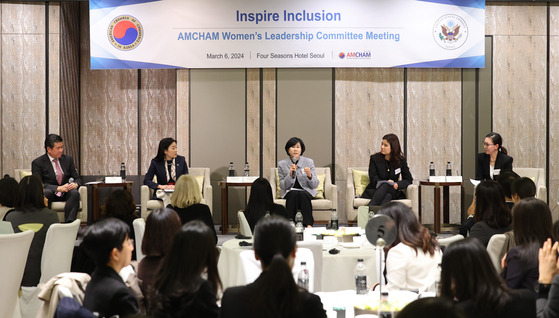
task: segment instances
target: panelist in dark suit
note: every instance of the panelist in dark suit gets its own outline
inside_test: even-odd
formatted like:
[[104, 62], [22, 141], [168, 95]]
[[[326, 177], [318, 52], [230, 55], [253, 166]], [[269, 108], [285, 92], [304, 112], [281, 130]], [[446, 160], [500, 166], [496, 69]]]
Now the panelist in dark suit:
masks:
[[[153, 158], [144, 179], [144, 185], [146, 185], [153, 190], [164, 189], [174, 189], [174, 185], [180, 176], [184, 174], [188, 174], [188, 167], [184, 156], [178, 156], [176, 140], [172, 138], [165, 138], [160, 141], [157, 154], [155, 158]], [[154, 179], [154, 175], [157, 179], [155, 183]]]
[[496, 180], [496, 177], [503, 171], [508, 170], [512, 170], [513, 158], [507, 155], [507, 151], [505, 147], [502, 147], [502, 137], [497, 132], [490, 132], [485, 138], [483, 143], [485, 152], [478, 154], [476, 162], [476, 180]]
[[[386, 134], [382, 139], [380, 152], [371, 155], [369, 165], [369, 182], [361, 197], [371, 199], [368, 205], [375, 206], [379, 206], [396, 199], [402, 199], [406, 197], [401, 190], [405, 189], [413, 182], [413, 178], [401, 149], [398, 137], [394, 134]], [[377, 184], [381, 181], [388, 181], [388, 183]]]
[[44, 187], [44, 195], [48, 200], [50, 208], [52, 202], [61, 201], [66, 201], [65, 208], [65, 221], [70, 222], [75, 220], [79, 209], [80, 197], [77, 188], [82, 185], [82, 181], [71, 156], [67, 156], [63, 154], [64, 147], [63, 140], [59, 135], [53, 134], [49, 134], [44, 142], [46, 153], [32, 161], [32, 174], [40, 177]]

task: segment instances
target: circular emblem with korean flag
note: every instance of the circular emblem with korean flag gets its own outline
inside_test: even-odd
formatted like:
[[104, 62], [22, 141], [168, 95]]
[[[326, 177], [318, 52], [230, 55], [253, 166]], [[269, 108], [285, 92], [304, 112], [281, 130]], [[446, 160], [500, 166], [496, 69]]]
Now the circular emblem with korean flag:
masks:
[[433, 34], [435, 42], [443, 49], [452, 50], [459, 48], [465, 43], [468, 37], [468, 28], [464, 19], [455, 14], [448, 14], [439, 18], [435, 23], [433, 29]]
[[134, 49], [140, 44], [143, 38], [143, 28], [140, 22], [132, 16], [128, 15], [122, 15], [113, 19], [109, 25], [108, 30], [108, 38], [111, 44], [116, 48], [120, 50], [127, 51]]

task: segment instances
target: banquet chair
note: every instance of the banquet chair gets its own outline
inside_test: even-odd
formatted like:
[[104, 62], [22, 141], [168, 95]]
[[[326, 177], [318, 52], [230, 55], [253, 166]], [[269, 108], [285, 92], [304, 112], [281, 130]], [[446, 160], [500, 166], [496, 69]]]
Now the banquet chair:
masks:
[[[88, 223], [88, 195], [86, 186], [80, 186], [78, 189], [80, 196], [80, 202], [79, 209], [77, 215], [77, 219], [80, 219], [82, 223]], [[65, 222], [65, 215], [64, 210], [66, 202], [64, 200], [59, 202], [51, 202], [51, 209], [56, 212], [57, 212], [60, 222]], [[14, 179], [19, 183], [22, 178], [26, 176], [31, 175], [31, 169], [15, 169]]]
[[[0, 317], [20, 317], [18, 297], [18, 293], [23, 275], [26, 262], [30, 246], [34, 235], [34, 231], [26, 231], [21, 233], [9, 234], [4, 234], [0, 235], [0, 254], [4, 259], [0, 264], [0, 282], [2, 282], [2, 286], [0, 289]], [[8, 256], [10, 261], [5, 260]]]
[[[213, 215], [213, 200], [212, 187], [210, 177], [210, 168], [189, 167], [189, 174], [196, 177], [201, 189], [200, 190], [202, 193], [202, 200], [200, 203], [208, 205]], [[159, 200], [152, 200], [154, 194], [154, 190], [150, 188], [146, 185], [141, 185], [141, 191], [140, 195], [141, 199], [140, 201], [141, 207], [141, 217], [144, 219], [154, 210], [164, 207], [163, 201]], [[157, 181], [155, 178], [154, 180], [156, 183]]]
[[12, 234], [14, 233], [13, 228], [11, 222], [7, 221], [0, 221], [0, 234]]
[[136, 256], [138, 263], [139, 263], [144, 256], [141, 248], [143, 240], [145, 229], [145, 220], [142, 218], [138, 218], [133, 221], [133, 225], [135, 234], [135, 239], [134, 237], [135, 242]]
[[[293, 276], [295, 281], [297, 281], [297, 276], [301, 268], [300, 263], [304, 261], [309, 271], [309, 292], [314, 292], [313, 288], [316, 277], [315, 265], [312, 251], [307, 248], [298, 248], [296, 254], [292, 271]], [[244, 285], [254, 282], [258, 278], [262, 271], [261, 265], [260, 261], [256, 260], [254, 253], [254, 250], [247, 250], [241, 252], [239, 255], [243, 272], [245, 277]]]
[[464, 238], [462, 235], [458, 234], [447, 238], [437, 238], [437, 240], [438, 242], [441, 247], [446, 247], [451, 244], [457, 241], [464, 239]]
[[313, 255], [314, 267], [314, 283], [312, 288], [314, 292], [318, 292], [322, 291], [323, 255], [323, 242], [318, 240], [316, 241], [297, 241], [298, 250], [299, 252], [299, 248], [307, 248], [311, 251]]
[[506, 234], [494, 234], [490, 239], [487, 246], [487, 251], [494, 266], [498, 273], [502, 272], [501, 264], [501, 260], [499, 257], [502, 250], [504, 246], [506, 239]]
[[247, 219], [243, 211], [239, 210], [237, 214], [238, 216], [240, 230], [240, 234], [244, 236], [249, 236], [250, 238], [253, 234]]

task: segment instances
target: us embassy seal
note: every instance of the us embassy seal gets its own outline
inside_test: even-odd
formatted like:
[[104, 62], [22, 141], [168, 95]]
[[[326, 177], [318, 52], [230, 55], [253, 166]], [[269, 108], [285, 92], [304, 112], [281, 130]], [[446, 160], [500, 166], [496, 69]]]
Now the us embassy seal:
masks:
[[433, 29], [433, 34], [435, 42], [444, 49], [453, 50], [462, 46], [466, 41], [468, 37], [468, 28], [464, 19], [455, 14], [448, 14], [440, 17], [435, 23]]
[[128, 15], [122, 15], [113, 19], [109, 25], [107, 32], [109, 41], [114, 47], [120, 50], [127, 51], [134, 49], [139, 45], [143, 38], [143, 28], [140, 22], [132, 16]]

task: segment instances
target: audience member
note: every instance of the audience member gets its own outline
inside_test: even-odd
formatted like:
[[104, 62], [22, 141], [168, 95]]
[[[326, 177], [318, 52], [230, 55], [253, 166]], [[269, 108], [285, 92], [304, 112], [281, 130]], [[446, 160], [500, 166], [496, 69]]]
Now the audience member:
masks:
[[83, 306], [94, 313], [98, 313], [99, 317], [111, 317], [117, 315], [122, 317], [139, 313], [139, 307], [136, 297], [126, 285], [119, 274], [122, 269], [130, 264], [133, 250], [133, 243], [129, 236], [129, 228], [127, 224], [117, 218], [104, 218], [90, 226], [84, 236], [82, 245], [90, 257], [94, 260], [96, 267], [86, 288]]
[[17, 195], [18, 184], [16, 180], [8, 175], [5, 175], [0, 181], [0, 220], [3, 220], [6, 213], [12, 210], [15, 204], [15, 200]]
[[497, 273], [484, 246], [477, 239], [467, 238], [451, 244], [447, 247], [442, 258], [441, 283], [441, 297], [456, 301], [458, 306], [463, 309], [467, 317], [476, 318], [528, 318], [536, 316], [535, 294], [526, 290], [509, 290]]
[[402, 311], [398, 314], [398, 318], [430, 318], [434, 317], [441, 318], [465, 318], [467, 317], [461, 308], [460, 308], [453, 302], [445, 298], [429, 297], [425, 298], [421, 298], [410, 303], [404, 307]]
[[534, 291], [537, 285], [538, 273], [538, 252], [540, 247], [548, 238], [552, 237], [552, 226], [551, 213], [546, 203], [535, 198], [528, 198], [520, 201], [513, 209], [513, 226], [515, 245], [507, 254], [504, 263], [503, 276], [508, 287], [512, 289], [526, 289]]
[[[200, 220], [194, 220], [183, 225], [180, 231], [175, 235], [169, 252], [166, 256], [158, 273], [155, 285], [155, 295], [151, 302], [152, 316], [156, 318], [163, 317], [167, 318], [176, 317], [218, 317], [219, 309], [217, 305], [217, 294], [221, 287], [221, 282], [217, 269], [217, 252], [214, 239], [214, 232]], [[207, 279], [202, 277], [207, 275]]]
[[476, 194], [475, 192], [476, 202], [475, 213], [474, 218], [475, 222], [470, 231], [470, 237], [476, 238], [486, 247], [492, 235], [497, 234], [502, 234], [511, 230], [512, 216], [510, 210], [506, 204], [504, 192], [501, 186], [493, 181], [487, 180], [481, 182], [476, 188]]
[[217, 244], [217, 236], [213, 222], [211, 211], [208, 205], [200, 203], [202, 198], [198, 183], [194, 177], [190, 175], [183, 175], [177, 181], [173, 195], [171, 199], [171, 204], [166, 207], [176, 211], [181, 220], [182, 224], [185, 224], [193, 220], [199, 220], [206, 224], [211, 229], [214, 234], [215, 240], [215, 244]]
[[[136, 212], [136, 205], [133, 198], [132, 194], [127, 190], [123, 189], [119, 189], [112, 192], [106, 200], [104, 208], [104, 217], [111, 218], [116, 218], [124, 222], [128, 225], [130, 238], [133, 239], [135, 238], [135, 234], [133, 226], [133, 221], [139, 217]], [[132, 258], [134, 260], [136, 260], [136, 253], [137, 252], [133, 251]]]
[[250, 196], [244, 212], [251, 229], [253, 232], [256, 223], [268, 213], [272, 215], [278, 215], [287, 218], [287, 213], [284, 206], [274, 203], [273, 199], [272, 190], [269, 182], [267, 179], [260, 177], [253, 182], [250, 191]]
[[511, 186], [514, 181], [520, 177], [518, 174], [511, 170], [506, 170], [502, 172], [501, 172], [497, 178], [496, 178], [498, 183], [500, 184], [504, 191], [504, 192], [506, 203], [510, 210], [514, 206], [515, 202], [513, 202], [511, 191]]
[[289, 222], [282, 217], [271, 216], [261, 220], [255, 228], [254, 239], [254, 250], [256, 259], [261, 261], [263, 271], [256, 281], [246, 286], [228, 288], [223, 295], [221, 311], [221, 317], [225, 318], [278, 317], [326, 317], [326, 313], [319, 297], [300, 288], [296, 285], [291, 272], [297, 248], [295, 234]]
[[[179, 217], [175, 211], [171, 209], [163, 208], [154, 211], [148, 215], [143, 239], [141, 243], [141, 249], [144, 256], [139, 263], [137, 275], [142, 282], [142, 290], [146, 300], [149, 301], [154, 291], [155, 277], [159, 270], [165, 256], [169, 251], [174, 237], [181, 227], [181, 222]], [[146, 307], [150, 308], [148, 303]]]
[[390, 202], [382, 207], [377, 214], [386, 215], [393, 219], [396, 225], [397, 231], [397, 236], [392, 245], [388, 246], [388, 250], [386, 258], [386, 271], [387, 289], [392, 290], [415, 290], [421, 292], [425, 291], [434, 284], [439, 275], [438, 266], [441, 261], [442, 253], [436, 239], [432, 237], [427, 228], [420, 224], [417, 218], [410, 208], [400, 202]]
[[[29, 251], [21, 285], [24, 286], [37, 286], [41, 277], [41, 262], [43, 250], [47, 232], [51, 225], [59, 222], [57, 213], [51, 210], [46, 207], [46, 199], [43, 195], [43, 185], [39, 177], [32, 175], [23, 178], [17, 188], [17, 194], [14, 206], [14, 210], [6, 215], [5, 219], [11, 223], [15, 233], [31, 230], [35, 232]], [[4, 261], [8, 261], [9, 255], [3, 255]]]
[[557, 259], [557, 253], [559, 250], [559, 243], [555, 242], [552, 246], [552, 241], [550, 237], [544, 243], [542, 247], [539, 251], [539, 268], [537, 306], [537, 318], [554, 318], [559, 317], [559, 274], [559, 263]]
[[519, 201], [523, 199], [531, 197], [535, 197], [536, 193], [536, 186], [533, 180], [527, 177], [523, 177], [518, 179], [517, 179], [512, 183], [511, 188], [511, 192], [512, 198], [515, 204]]

